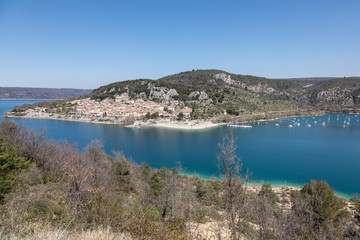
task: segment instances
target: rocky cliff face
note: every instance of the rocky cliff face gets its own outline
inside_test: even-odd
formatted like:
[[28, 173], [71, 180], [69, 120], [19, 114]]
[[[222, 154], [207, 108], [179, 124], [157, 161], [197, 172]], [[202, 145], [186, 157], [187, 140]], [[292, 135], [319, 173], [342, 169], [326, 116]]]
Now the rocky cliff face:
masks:
[[271, 87], [266, 84], [262, 84], [258, 83], [257, 85], [253, 85], [245, 86], [248, 90], [258, 93], [274, 94], [278, 94], [281, 92]]
[[201, 106], [205, 106], [213, 103], [213, 101], [208, 95], [205, 91], [192, 91], [188, 96], [189, 101], [194, 102], [200, 105]]
[[218, 74], [214, 74], [213, 77], [218, 80], [221, 80], [225, 82], [230, 78], [231, 79], [230, 75], [226, 75], [225, 73], [216, 73]]
[[167, 101], [169, 100], [173, 100], [174, 95], [175, 96], [178, 96], [176, 89], [171, 89], [164, 87], [156, 87], [152, 84], [149, 84], [148, 87], [150, 91], [149, 98], [150, 99], [159, 98], [157, 99], [162, 99]]
[[204, 91], [194, 91], [189, 94], [189, 98], [195, 100], [208, 100], [209, 98], [208, 94]]
[[315, 96], [315, 101], [319, 103], [328, 103], [337, 104], [341, 106], [348, 107], [353, 107], [354, 105], [354, 98], [351, 93], [353, 92], [349, 89], [342, 89], [338, 87], [334, 87], [336, 88], [332, 88], [318, 92]]
[[224, 73], [218, 73], [220, 74], [215, 74], [214, 73], [213, 78], [217, 80], [221, 80], [227, 84], [235, 87], [243, 87], [244, 89], [245, 85], [243, 84], [238, 80], [236, 81], [231, 78], [231, 75], [228, 75]]

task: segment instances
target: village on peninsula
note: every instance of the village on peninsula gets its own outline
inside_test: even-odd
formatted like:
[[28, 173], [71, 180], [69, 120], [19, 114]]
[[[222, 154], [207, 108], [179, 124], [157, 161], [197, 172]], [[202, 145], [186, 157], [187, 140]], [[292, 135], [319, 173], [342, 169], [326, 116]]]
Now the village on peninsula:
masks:
[[146, 79], [131, 80], [112, 83], [95, 89], [89, 94], [74, 98], [52, 101], [45, 101], [17, 106], [9, 112], [3, 113], [7, 117], [34, 118], [109, 124], [121, 124], [128, 127], [137, 127], [152, 126], [185, 129], [202, 129], [227, 124], [252, 122], [299, 116], [309, 116], [322, 115], [325, 111], [334, 112], [358, 113], [358, 104], [360, 97], [357, 90], [360, 85], [356, 78], [349, 78], [345, 80], [348, 85], [343, 85], [344, 79], [294, 79], [285, 80], [233, 74], [218, 70], [193, 70], [164, 77], [156, 80]]
[[190, 120], [193, 110], [191, 107], [185, 106], [177, 100], [173, 100], [157, 102], [140, 98], [136, 99], [130, 99], [127, 93], [115, 96], [115, 99], [105, 99], [100, 101], [93, 100], [89, 98], [85, 98], [68, 101], [66, 103], [67, 107], [61, 109], [43, 107], [39, 106], [25, 110], [23, 113], [13, 113], [15, 112], [6, 113], [6, 115], [19, 117], [51, 119], [73, 121], [100, 123], [121, 124], [132, 127], [147, 126], [158, 126], [174, 128], [192, 128], [196, 129], [205, 128], [219, 125], [214, 123], [203, 121], [201, 123]]

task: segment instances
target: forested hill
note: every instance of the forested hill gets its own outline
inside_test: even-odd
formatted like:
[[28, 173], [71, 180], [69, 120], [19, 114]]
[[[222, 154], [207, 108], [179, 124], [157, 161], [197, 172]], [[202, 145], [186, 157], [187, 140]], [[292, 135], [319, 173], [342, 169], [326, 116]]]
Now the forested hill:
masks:
[[88, 89], [80, 89], [58, 88], [34, 88], [12, 87], [0, 87], [0, 99], [65, 99], [70, 98], [77, 97], [91, 93], [92, 90]]
[[163, 77], [157, 80], [143, 79], [116, 82], [96, 89], [90, 95], [92, 99], [101, 100], [107, 98], [115, 98], [116, 95], [120, 95], [126, 93], [133, 98], [140, 98], [168, 100], [179, 100], [184, 102], [195, 103], [201, 106], [211, 105], [223, 109], [229, 110], [230, 113], [235, 113], [261, 111], [277, 111], [301, 108], [315, 107], [327, 110], [340, 110], [344, 108], [359, 108], [360, 104], [360, 77], [338, 78], [305, 78], [283, 79], [272, 79], [246, 75], [234, 74], [219, 70], [193, 70]]

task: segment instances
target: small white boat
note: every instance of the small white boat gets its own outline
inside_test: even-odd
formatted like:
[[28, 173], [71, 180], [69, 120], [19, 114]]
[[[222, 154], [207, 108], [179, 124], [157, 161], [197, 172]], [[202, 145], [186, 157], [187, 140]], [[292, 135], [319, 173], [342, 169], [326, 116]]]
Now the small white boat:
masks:
[[324, 122], [320, 125], [325, 126], [326, 126], [326, 123]]
[[307, 127], [311, 127], [312, 125], [311, 124], [307, 124]]
[[290, 128], [294, 126], [290, 124], [289, 126]]
[[281, 126], [277, 123], [274, 125], [278, 127]]
[[314, 121], [315, 124], [317, 124], [317, 121]]

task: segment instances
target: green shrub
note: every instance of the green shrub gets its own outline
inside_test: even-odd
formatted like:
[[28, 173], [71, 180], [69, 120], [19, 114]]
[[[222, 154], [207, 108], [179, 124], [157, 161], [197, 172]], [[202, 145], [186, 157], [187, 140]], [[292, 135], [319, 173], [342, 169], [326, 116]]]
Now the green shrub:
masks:
[[130, 164], [127, 160], [126, 158], [121, 158], [120, 160], [115, 162], [114, 165], [115, 169], [115, 173], [116, 187], [118, 191], [130, 192], [133, 190], [130, 183], [131, 183], [131, 179]]
[[260, 196], [266, 197], [274, 204], [280, 201], [279, 197], [272, 189], [272, 187], [270, 183], [263, 183], [262, 187], [258, 194]]
[[4, 203], [4, 198], [6, 194], [10, 192], [14, 185], [16, 181], [16, 176], [22, 172], [22, 171], [31, 167], [30, 160], [24, 157], [20, 156], [17, 147], [13, 146], [8, 146], [5, 140], [1, 140], [0, 143], [0, 204]]
[[340, 211], [345, 205], [343, 201], [334, 194], [334, 189], [329, 186], [325, 181], [312, 180], [301, 189], [301, 195], [303, 198], [307, 198], [309, 202], [312, 209], [313, 214], [314, 212], [313, 217], [315, 221], [324, 222], [330, 220], [334, 220], [343, 215], [338, 215], [338, 211]]

